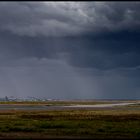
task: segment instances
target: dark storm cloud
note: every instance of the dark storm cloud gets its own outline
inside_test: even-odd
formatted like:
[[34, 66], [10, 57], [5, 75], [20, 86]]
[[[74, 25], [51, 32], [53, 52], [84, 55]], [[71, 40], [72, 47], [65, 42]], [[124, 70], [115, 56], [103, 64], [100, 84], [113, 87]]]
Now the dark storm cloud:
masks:
[[1, 2], [0, 5], [0, 78], [0, 92], [2, 96], [8, 95], [21, 96], [32, 96], [54, 98], [72, 99], [77, 98], [81, 99], [102, 98], [139, 98], [140, 84], [140, 38], [139, 40], [140, 32], [140, 2], [57, 2]]
[[127, 29], [136, 30], [139, 28], [140, 22], [139, 12], [140, 6], [139, 2], [101, 2], [76, 2], [78, 3], [72, 2], [66, 2], [68, 3], [62, 2], [57, 3], [55, 2], [19, 2], [21, 3], [15, 2], [2, 2], [0, 5], [0, 19], [1, 23], [0, 24], [1, 30], [7, 30], [19, 35], [36, 36], [40, 35], [51, 36], [69, 36], [85, 34], [91, 33], [96, 33], [100, 32], [122, 30]]
[[[140, 34], [139, 29], [140, 19], [139, 12], [140, 6], [139, 2], [80, 2], [74, 3], [76, 2], [58, 2], [60, 3], [52, 2], [0, 2], [0, 28], [1, 44], [2, 56], [17, 57], [58, 58], [59, 56], [66, 57], [68, 63], [74, 66], [87, 67], [95, 67], [101, 69], [105, 69], [119, 67], [128, 67], [135, 66], [139, 65], [139, 61], [138, 57], [139, 53], [139, 36]], [[127, 60], [131, 59], [131, 61]]]
[[110, 33], [110, 35], [104, 35], [96, 37], [81, 39], [80, 45], [81, 49], [72, 53], [71, 54], [68, 58], [69, 62], [75, 66], [84, 67], [92, 67], [100, 69], [112, 69], [120, 67], [135, 67], [140, 65], [140, 55], [139, 57], [140, 51], [140, 46], [139, 48], [140, 41], [139, 39], [140, 33], [128, 32], [124, 31], [124, 32], [115, 33]]

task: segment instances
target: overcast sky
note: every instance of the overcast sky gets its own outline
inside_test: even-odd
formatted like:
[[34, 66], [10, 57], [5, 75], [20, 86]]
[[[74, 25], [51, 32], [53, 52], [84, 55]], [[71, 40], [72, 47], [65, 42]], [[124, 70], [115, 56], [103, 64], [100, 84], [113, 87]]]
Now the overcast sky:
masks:
[[8, 96], [21, 97], [33, 96], [36, 97], [58, 99], [140, 99], [140, 2], [0, 2], [0, 97]]

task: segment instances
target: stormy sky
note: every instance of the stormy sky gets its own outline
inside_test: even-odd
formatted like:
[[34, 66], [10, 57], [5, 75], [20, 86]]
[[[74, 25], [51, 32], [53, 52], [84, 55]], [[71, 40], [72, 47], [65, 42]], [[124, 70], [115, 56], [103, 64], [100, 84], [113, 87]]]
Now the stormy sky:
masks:
[[140, 99], [140, 2], [0, 2], [0, 97], [8, 96], [21, 97], [33, 96], [36, 97], [56, 99]]

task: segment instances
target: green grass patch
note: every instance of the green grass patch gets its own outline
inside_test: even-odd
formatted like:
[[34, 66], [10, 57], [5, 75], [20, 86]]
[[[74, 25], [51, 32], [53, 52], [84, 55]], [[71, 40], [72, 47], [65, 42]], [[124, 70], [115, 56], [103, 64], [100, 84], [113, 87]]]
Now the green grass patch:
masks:
[[87, 138], [140, 138], [140, 111], [138, 110], [134, 110], [132, 111], [124, 109], [126, 110], [121, 110], [77, 110], [49, 111], [0, 111], [0, 137], [4, 137], [21, 138], [25, 136], [27, 138], [33, 138], [36, 136], [43, 138], [52, 137], [52, 138], [63, 137], [69, 137], [69, 138], [73, 137], [78, 138], [76, 137]]

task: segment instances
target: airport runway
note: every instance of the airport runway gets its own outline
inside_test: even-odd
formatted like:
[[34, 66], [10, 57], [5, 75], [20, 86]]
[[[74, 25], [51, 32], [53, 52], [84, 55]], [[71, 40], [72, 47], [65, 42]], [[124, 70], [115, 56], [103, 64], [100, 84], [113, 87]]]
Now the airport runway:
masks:
[[8, 104], [0, 104], [0, 110], [67, 110], [71, 109], [69, 110], [74, 109], [74, 110], [77, 109], [110, 109], [120, 106], [118, 107], [123, 106], [125, 106], [135, 104], [139, 104], [137, 103], [113, 103], [111, 104], [105, 104], [89, 105], [78, 105], [62, 106], [55, 106], [39, 105], [16, 105], [16, 104], [14, 105], [10, 104], [12, 105]]
[[100, 107], [98, 108], [103, 107], [101, 108], [106, 107], [110, 107], [119, 106], [123, 106], [135, 104], [137, 103], [113, 103], [111, 104], [104, 104], [90, 105], [81, 105], [67, 106], [64, 107], [74, 107], [78, 108], [79, 107], [84, 107], [82, 108], [86, 107], [91, 108], [96, 107]]

